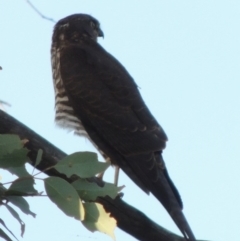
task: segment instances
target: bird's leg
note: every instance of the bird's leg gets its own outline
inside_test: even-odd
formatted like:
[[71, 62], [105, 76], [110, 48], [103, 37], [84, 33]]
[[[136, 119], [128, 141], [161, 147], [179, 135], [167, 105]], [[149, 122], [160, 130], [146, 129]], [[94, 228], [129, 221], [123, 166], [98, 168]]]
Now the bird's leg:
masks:
[[118, 183], [119, 173], [120, 169], [119, 166], [115, 166], [115, 172], [114, 179], [114, 183], [117, 187]]
[[[103, 153], [101, 153], [105, 159], [105, 160], [107, 163], [111, 163], [110, 158], [109, 158]], [[103, 178], [105, 171], [103, 172], [98, 174], [97, 177], [98, 178], [101, 180], [103, 180]]]

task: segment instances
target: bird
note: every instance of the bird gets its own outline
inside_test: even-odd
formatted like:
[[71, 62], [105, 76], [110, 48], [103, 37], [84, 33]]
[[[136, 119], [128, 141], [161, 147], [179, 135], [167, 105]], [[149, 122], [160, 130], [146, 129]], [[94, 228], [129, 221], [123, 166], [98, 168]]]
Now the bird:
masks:
[[55, 120], [56, 124], [66, 129], [73, 130], [79, 135], [88, 138], [106, 159], [126, 173], [135, 184], [148, 194], [151, 193], [160, 201], [182, 233], [186, 240], [195, 241], [195, 237], [183, 213], [183, 204], [179, 193], [168, 173], [162, 154], [168, 139], [164, 131], [146, 105], [134, 80], [122, 64], [98, 43], [98, 37], [104, 37], [99, 21], [90, 15], [78, 13], [68, 16], [58, 21], [54, 27], [51, 48], [51, 57], [54, 91], [55, 89]]

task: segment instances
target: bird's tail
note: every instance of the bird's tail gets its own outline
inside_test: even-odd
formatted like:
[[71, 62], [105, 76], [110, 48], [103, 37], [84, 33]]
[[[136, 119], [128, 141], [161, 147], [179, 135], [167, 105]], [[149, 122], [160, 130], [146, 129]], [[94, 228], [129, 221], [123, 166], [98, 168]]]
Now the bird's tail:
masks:
[[196, 241], [195, 237], [182, 211], [183, 206], [182, 203], [181, 198], [176, 187], [175, 186], [169, 176], [163, 160], [160, 152], [157, 152], [152, 155], [145, 156], [143, 161], [143, 156], [141, 155], [133, 157], [127, 162], [131, 167], [137, 174], [139, 178], [145, 185], [150, 192], [160, 201], [167, 211], [187, 241]]
[[[165, 204], [164, 206], [167, 210], [170, 215], [177, 226], [182, 233], [186, 240], [192, 241], [196, 241], [196, 239], [182, 211], [183, 207], [182, 201], [178, 191], [168, 174], [166, 167], [165, 167], [163, 172], [159, 175], [163, 175], [162, 179], [166, 179], [161, 181], [164, 189], [169, 190], [167, 197], [168, 195], [170, 205]], [[158, 191], [155, 196], [156, 196], [161, 203], [161, 198]]]
[[172, 210], [171, 213], [169, 212], [170, 215], [177, 226], [182, 233], [185, 239], [191, 241], [196, 241], [196, 239], [185, 217], [182, 211], [182, 210], [177, 209], [179, 210]]

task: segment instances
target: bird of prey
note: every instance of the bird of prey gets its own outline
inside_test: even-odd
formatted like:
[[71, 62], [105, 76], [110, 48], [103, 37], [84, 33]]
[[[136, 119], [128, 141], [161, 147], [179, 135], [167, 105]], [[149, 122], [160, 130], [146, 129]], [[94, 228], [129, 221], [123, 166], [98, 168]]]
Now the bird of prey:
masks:
[[55, 107], [56, 111], [55, 120], [58, 125], [73, 130], [79, 134], [86, 137], [93, 143], [106, 159], [110, 160], [112, 164], [120, 167], [141, 189], [147, 193], [151, 192], [163, 205], [183, 234], [186, 240], [195, 241], [194, 236], [182, 211], [182, 202], [179, 194], [168, 174], [162, 155], [162, 151], [165, 147], [167, 139], [165, 132], [150, 112], [143, 100], [136, 84], [133, 79], [121, 63], [96, 42], [98, 37], [103, 37], [103, 33], [97, 20], [88, 14], [74, 14], [58, 21], [55, 26], [52, 39], [51, 56], [55, 94]]

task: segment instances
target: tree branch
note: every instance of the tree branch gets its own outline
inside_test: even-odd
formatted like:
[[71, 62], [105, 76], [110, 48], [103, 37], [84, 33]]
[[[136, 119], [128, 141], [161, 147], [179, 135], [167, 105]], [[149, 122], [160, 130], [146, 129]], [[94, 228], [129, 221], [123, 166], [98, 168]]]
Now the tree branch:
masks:
[[44, 19], [50, 21], [54, 23], [56, 23], [56, 21], [54, 19], [47, 17], [40, 12], [29, 0], [26, 0], [26, 1], [34, 11]]
[[[151, 220], [144, 214], [138, 210], [123, 201], [119, 195], [117, 198], [113, 200], [109, 197], [98, 197], [97, 202], [101, 203], [108, 212], [117, 220], [117, 224], [119, 228], [128, 233], [137, 239], [143, 241], [154, 241], [158, 240], [165, 241], [183, 241], [185, 239], [161, 227]], [[66, 156], [66, 154], [49, 142], [43, 138], [23, 124], [0, 109], [0, 134], [15, 134], [19, 135], [21, 139], [27, 139], [26, 147], [30, 150], [28, 156], [33, 166], [36, 159], [37, 151], [42, 148], [43, 151], [42, 161], [36, 168], [42, 171], [49, 167], [54, 165], [61, 159]], [[45, 172], [48, 176], [57, 176], [63, 178], [69, 182], [74, 181], [59, 173], [55, 169], [51, 169]], [[101, 181], [96, 178], [92, 178], [91, 181], [95, 182], [101, 185]]]

